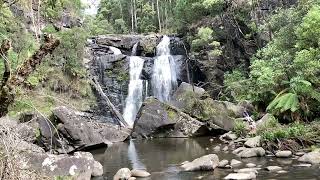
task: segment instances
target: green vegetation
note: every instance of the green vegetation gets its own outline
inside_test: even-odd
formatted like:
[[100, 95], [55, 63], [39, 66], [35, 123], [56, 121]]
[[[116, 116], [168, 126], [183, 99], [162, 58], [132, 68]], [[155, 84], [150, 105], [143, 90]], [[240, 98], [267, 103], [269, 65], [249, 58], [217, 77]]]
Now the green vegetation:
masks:
[[[320, 96], [320, 80], [319, 82], [320, 56], [319, 41], [320, 35], [319, 31], [320, 15], [320, 1], [300, 1], [296, 8], [280, 9], [275, 14], [269, 18], [269, 24], [274, 36], [270, 42], [263, 48], [259, 50], [251, 60], [251, 64], [249, 73], [249, 77], [244, 74], [248, 73], [240, 70], [236, 70], [225, 76], [227, 87], [231, 90], [233, 97], [237, 100], [250, 100], [254, 103], [258, 104], [275, 115], [281, 120], [290, 121], [295, 121], [299, 120], [308, 121], [312, 120], [319, 116]], [[266, 27], [260, 27], [261, 30]], [[310, 2], [314, 3], [310, 6]]]

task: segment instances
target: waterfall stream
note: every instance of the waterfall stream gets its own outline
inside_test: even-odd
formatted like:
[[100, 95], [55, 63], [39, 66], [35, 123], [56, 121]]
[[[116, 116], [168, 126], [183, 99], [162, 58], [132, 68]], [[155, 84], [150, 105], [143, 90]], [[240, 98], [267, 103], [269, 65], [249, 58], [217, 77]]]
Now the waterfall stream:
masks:
[[136, 116], [137, 113], [142, 104], [143, 100], [143, 89], [144, 91], [143, 84], [143, 80], [139, 79], [143, 68], [144, 63], [144, 59], [140, 58], [141, 57], [135, 56], [136, 54], [137, 43], [133, 48], [132, 52], [132, 56], [130, 58], [130, 80], [128, 90], [128, 95], [126, 99], [126, 104], [123, 112], [123, 116], [125, 120], [129, 125], [131, 127], [133, 126]]
[[165, 102], [170, 100], [170, 95], [173, 89], [177, 88], [177, 73], [176, 75], [177, 70], [176, 65], [174, 59], [170, 53], [170, 47], [169, 49], [170, 42], [170, 38], [167, 36], [163, 36], [163, 37], [162, 41], [158, 44], [157, 49], [157, 56], [154, 62], [153, 69], [152, 79], [152, 83], [153, 95], [161, 101]]

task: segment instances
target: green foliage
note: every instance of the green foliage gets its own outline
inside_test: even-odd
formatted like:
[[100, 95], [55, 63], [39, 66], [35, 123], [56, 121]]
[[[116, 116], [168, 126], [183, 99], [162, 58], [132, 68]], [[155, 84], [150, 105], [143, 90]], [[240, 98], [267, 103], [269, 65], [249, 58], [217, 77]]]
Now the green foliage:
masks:
[[306, 140], [313, 137], [315, 135], [319, 133], [315, 131], [315, 127], [317, 127], [312, 124], [310, 125], [299, 123], [294, 123], [284, 126], [278, 126], [269, 128], [268, 130], [262, 131], [259, 132], [263, 139], [267, 141], [273, 141], [287, 139], [297, 139]]
[[[319, 45], [320, 33], [319, 29], [320, 19], [320, 9], [318, 5], [313, 6], [305, 5], [310, 1], [299, 2], [298, 8], [279, 9], [277, 13], [270, 18], [268, 25], [274, 33], [274, 38], [269, 42], [267, 46], [257, 52], [255, 56], [252, 58], [251, 63], [249, 78], [244, 77], [236, 71], [230, 74], [226, 75], [226, 84], [231, 91], [234, 98], [238, 100], [249, 99], [256, 103], [265, 103], [265, 107], [272, 112], [280, 116], [284, 116], [288, 113], [295, 113], [292, 120], [315, 118], [320, 104], [320, 93], [319, 89], [320, 85], [319, 76], [320, 70], [320, 52]], [[246, 91], [240, 90], [245, 87]]]
[[288, 110], [292, 111], [290, 112], [294, 112], [299, 109], [299, 104], [298, 95], [294, 93], [286, 93], [278, 96], [271, 102], [267, 108], [267, 110], [279, 110], [280, 112], [284, 112]]
[[211, 28], [207, 27], [202, 27], [198, 29], [198, 32], [196, 37], [197, 38], [192, 41], [192, 48], [194, 51], [203, 49], [203, 47], [209, 44], [213, 39], [213, 30]]
[[233, 131], [238, 135], [236, 136], [245, 136], [248, 132], [248, 130], [246, 124], [241, 120], [235, 120], [235, 123]]

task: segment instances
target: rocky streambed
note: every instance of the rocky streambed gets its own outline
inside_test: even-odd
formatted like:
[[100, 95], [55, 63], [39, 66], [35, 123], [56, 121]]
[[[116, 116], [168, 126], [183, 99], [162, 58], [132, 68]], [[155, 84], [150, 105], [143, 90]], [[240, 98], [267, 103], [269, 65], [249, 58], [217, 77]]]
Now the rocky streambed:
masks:
[[[304, 162], [299, 162], [299, 156], [295, 155], [284, 158], [277, 157], [267, 153], [261, 157], [242, 158], [232, 152], [236, 149], [233, 145], [223, 143], [218, 138], [203, 137], [190, 139], [184, 138], [169, 138], [141, 140], [133, 140], [126, 142], [115, 144], [106, 149], [100, 149], [92, 151], [94, 158], [100, 162], [104, 168], [104, 178], [112, 179], [120, 168], [141, 169], [148, 171], [151, 175], [145, 178], [140, 178], [147, 180], [166, 180], [213, 179], [223, 179], [233, 174], [230, 178], [239, 179], [292, 179], [311, 180], [316, 179], [320, 176], [319, 166]], [[187, 167], [187, 166], [196, 168], [201, 166], [203, 168], [187, 171], [182, 167]], [[191, 162], [200, 157], [200, 161], [190, 166], [186, 160]], [[219, 161], [214, 157], [211, 162], [209, 154], [215, 154]], [[210, 167], [205, 170], [204, 167]], [[301, 156], [302, 154], [296, 153]]]

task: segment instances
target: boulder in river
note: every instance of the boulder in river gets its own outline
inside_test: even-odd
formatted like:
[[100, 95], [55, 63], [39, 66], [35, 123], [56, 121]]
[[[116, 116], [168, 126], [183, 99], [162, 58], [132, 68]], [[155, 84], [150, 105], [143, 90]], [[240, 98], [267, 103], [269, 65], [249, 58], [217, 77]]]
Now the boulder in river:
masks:
[[256, 126], [258, 129], [261, 128], [266, 127], [272, 123], [276, 121], [275, 117], [271, 114], [268, 113], [264, 115], [261, 119], [256, 122]]
[[215, 169], [219, 164], [219, 159], [217, 155], [213, 154], [209, 154], [196, 159], [191, 162], [188, 162], [182, 165], [181, 168], [185, 171], [207, 171]]
[[287, 158], [292, 156], [292, 152], [287, 150], [288, 151], [280, 151], [276, 152], [275, 156], [279, 158]]
[[298, 159], [298, 161], [307, 163], [316, 164], [320, 164], [320, 151], [312, 151], [314, 152], [310, 152], [306, 154], [305, 154]]
[[113, 180], [128, 180], [132, 175], [130, 169], [126, 168], [122, 168], [120, 169], [119, 169], [115, 175], [114, 174]]
[[168, 104], [161, 102], [153, 97], [148, 97], [144, 102], [137, 116], [133, 129], [132, 136], [137, 137], [189, 137], [209, 135], [210, 131], [208, 127], [204, 123], [197, 120], [193, 118], [174, 107]]
[[236, 155], [242, 158], [258, 157], [265, 156], [265, 150], [263, 148], [259, 147], [255, 148], [245, 148]]

